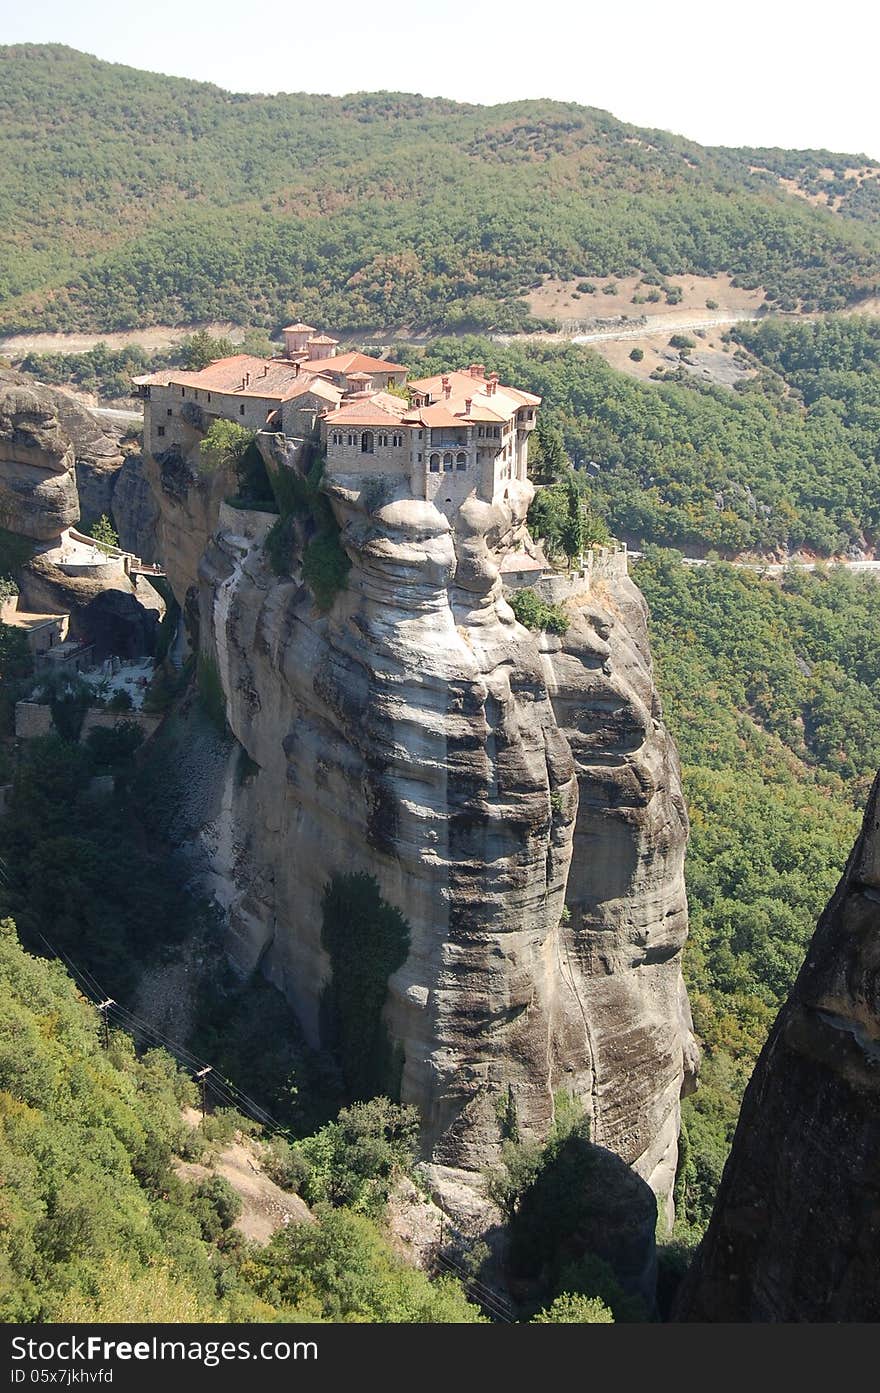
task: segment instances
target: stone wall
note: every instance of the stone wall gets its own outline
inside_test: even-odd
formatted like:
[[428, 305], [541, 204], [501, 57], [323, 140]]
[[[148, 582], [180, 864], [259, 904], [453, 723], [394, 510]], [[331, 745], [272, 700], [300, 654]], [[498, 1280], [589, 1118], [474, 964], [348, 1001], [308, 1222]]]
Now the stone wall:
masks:
[[569, 572], [547, 575], [532, 583], [535, 590], [546, 603], [555, 605], [588, 596], [599, 582], [615, 583], [626, 578], [628, 574], [628, 555], [625, 543], [609, 547], [601, 546], [589, 549], [583, 554], [584, 565]]
[[15, 706], [15, 736], [22, 739], [31, 739], [52, 733], [54, 728], [51, 711], [48, 705], [24, 701], [18, 701]]
[[[96, 728], [113, 728], [128, 721], [142, 730], [147, 739], [156, 731], [163, 718], [161, 714], [136, 711], [117, 711], [93, 707], [86, 710], [80, 736], [80, 742], [85, 741], [89, 733]], [[55, 729], [49, 704], [24, 701], [18, 701], [15, 707], [15, 735], [21, 739], [31, 739], [52, 733]]]

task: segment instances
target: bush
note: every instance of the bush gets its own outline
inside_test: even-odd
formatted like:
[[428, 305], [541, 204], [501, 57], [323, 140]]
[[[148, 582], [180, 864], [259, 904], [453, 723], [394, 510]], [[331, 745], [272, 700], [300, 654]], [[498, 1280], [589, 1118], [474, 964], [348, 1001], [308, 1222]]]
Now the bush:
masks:
[[560, 607], [546, 604], [532, 588], [524, 588], [513, 593], [509, 600], [510, 605], [518, 621], [526, 627], [535, 631], [545, 630], [555, 634], [564, 634], [569, 626], [569, 620], [565, 610]]
[[679, 333], [671, 335], [669, 342], [669, 347], [679, 350], [688, 350], [696, 347], [696, 341], [687, 335]]
[[629, 356], [632, 361], [637, 362], [641, 362], [644, 358], [644, 351], [640, 348], [636, 347], [631, 350]]
[[329, 1203], [335, 1207], [342, 1206], [375, 1216], [383, 1209], [395, 1180], [399, 1175], [410, 1174], [418, 1153], [419, 1113], [414, 1107], [397, 1105], [386, 1097], [377, 1097], [341, 1110], [336, 1120], [289, 1149], [298, 1161], [288, 1161], [296, 1172], [297, 1162], [304, 1167], [300, 1183], [302, 1196], [311, 1204]]
[[577, 284], [577, 291], [581, 294], [587, 294], [591, 295], [595, 293], [597, 288], [594, 282], [588, 281], [582, 281]]
[[220, 470], [235, 470], [252, 446], [255, 434], [236, 422], [220, 418], [214, 421], [202, 440], [200, 447], [198, 468], [200, 475], [210, 475]]
[[96, 727], [90, 731], [86, 741], [86, 746], [98, 770], [114, 770], [121, 766], [130, 764], [134, 753], [144, 741], [144, 733], [136, 723], [125, 721], [112, 728]]
[[709, 298], [711, 299], [707, 299], [705, 303], [707, 308], [711, 310], [716, 310], [720, 307], [716, 300]]
[[554, 1300], [550, 1306], [533, 1317], [533, 1323], [614, 1323], [614, 1316], [607, 1306], [598, 1298], [568, 1293], [563, 1293]]
[[107, 709], [111, 711], [128, 711], [133, 709], [133, 701], [130, 693], [124, 688], [120, 688], [107, 703]]

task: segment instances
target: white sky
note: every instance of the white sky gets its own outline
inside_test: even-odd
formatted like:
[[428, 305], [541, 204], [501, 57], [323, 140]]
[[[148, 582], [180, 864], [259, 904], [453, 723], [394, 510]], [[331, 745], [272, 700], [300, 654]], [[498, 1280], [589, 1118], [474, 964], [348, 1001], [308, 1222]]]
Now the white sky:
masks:
[[437, 0], [324, 0], [148, 0], [144, 5], [116, 0], [33, 0], [0, 17], [0, 43], [59, 41], [114, 62], [214, 82], [230, 90], [326, 92], [398, 90], [488, 104], [527, 97], [552, 97], [607, 109], [626, 121], [675, 131], [706, 144], [769, 145], [865, 153], [880, 160], [880, 104], [878, 100], [880, 9], [875, 0], [842, 0], [819, 7], [814, 0], [694, 0], [567, 3], [563, 0], [488, 0], [444, 5]]

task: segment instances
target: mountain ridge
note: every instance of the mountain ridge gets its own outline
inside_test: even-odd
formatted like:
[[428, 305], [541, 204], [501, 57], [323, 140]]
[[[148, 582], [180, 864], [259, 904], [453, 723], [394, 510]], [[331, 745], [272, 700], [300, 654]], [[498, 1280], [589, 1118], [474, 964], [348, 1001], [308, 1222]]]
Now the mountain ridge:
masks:
[[[387, 91], [330, 97], [307, 94], [234, 94], [209, 84], [111, 64], [60, 45], [18, 45], [0, 49], [0, 145], [7, 173], [0, 201], [0, 329], [113, 328], [222, 319], [277, 328], [292, 310], [347, 331], [392, 322], [512, 330], [535, 325], [523, 296], [541, 279], [641, 274], [653, 285], [672, 274], [728, 272], [749, 285], [763, 284], [779, 309], [844, 308], [880, 287], [880, 237], [874, 225], [878, 166], [861, 155], [704, 147], [677, 135], [632, 126], [597, 108], [534, 99], [486, 107]], [[835, 207], [816, 206], [804, 194], [811, 198], [834, 197]], [[754, 155], [769, 162], [765, 171], [752, 169]]]

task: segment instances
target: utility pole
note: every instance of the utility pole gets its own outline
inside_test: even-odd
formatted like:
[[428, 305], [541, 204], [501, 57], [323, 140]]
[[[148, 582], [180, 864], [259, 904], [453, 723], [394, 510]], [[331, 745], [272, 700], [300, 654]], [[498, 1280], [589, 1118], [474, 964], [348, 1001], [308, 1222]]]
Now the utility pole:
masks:
[[195, 1073], [196, 1079], [200, 1081], [201, 1097], [201, 1108], [202, 1122], [204, 1122], [206, 1114], [206, 1077], [212, 1070], [212, 1066], [206, 1066]]
[[98, 1004], [97, 1009], [101, 1012], [102, 1018], [102, 1031], [103, 1041], [105, 1049], [109, 1048], [109, 1021], [108, 1016], [109, 1008], [116, 1004], [114, 999], [108, 998]]

